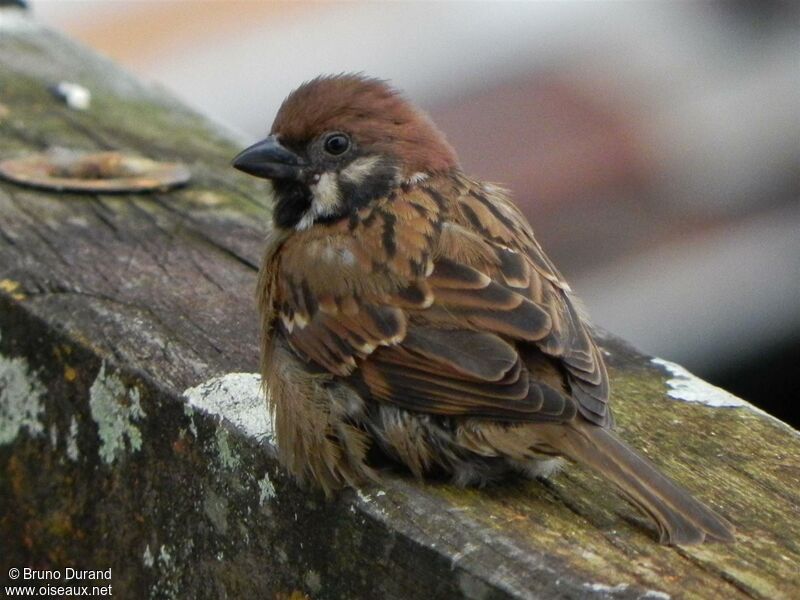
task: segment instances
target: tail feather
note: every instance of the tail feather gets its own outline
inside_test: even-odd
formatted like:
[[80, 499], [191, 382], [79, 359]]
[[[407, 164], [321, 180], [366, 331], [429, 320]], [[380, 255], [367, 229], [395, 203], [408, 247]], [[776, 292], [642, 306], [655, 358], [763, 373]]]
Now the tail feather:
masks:
[[571, 459], [591, 467], [616, 484], [625, 497], [655, 520], [659, 530], [661, 543], [673, 545], [700, 543], [704, 541], [733, 542], [735, 538], [733, 526], [664, 475], [650, 462], [625, 444], [609, 430], [587, 424], [578, 428], [566, 427], [564, 437], [560, 440], [559, 449]]

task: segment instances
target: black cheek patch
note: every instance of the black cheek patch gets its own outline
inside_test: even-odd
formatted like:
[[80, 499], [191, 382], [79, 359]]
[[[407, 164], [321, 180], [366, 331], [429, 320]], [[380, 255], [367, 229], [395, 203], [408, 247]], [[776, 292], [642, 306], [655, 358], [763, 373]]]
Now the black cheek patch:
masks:
[[280, 180], [274, 180], [273, 185], [277, 201], [273, 213], [273, 219], [276, 226], [282, 228], [294, 228], [310, 207], [312, 202], [310, 190], [304, 185], [300, 183]]
[[359, 183], [350, 182], [343, 178], [339, 180], [340, 189], [345, 206], [351, 211], [360, 209], [376, 199], [388, 196], [397, 185], [397, 170], [393, 162], [383, 158], [375, 165], [370, 173]]

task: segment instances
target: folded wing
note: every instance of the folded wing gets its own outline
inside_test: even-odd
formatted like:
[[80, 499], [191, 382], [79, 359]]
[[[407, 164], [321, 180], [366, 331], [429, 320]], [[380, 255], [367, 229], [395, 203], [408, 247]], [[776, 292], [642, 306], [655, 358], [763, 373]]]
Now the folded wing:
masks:
[[[569, 296], [569, 289], [536, 242], [525, 220], [501, 192], [463, 181], [455, 212], [442, 198], [453, 191], [438, 189], [431, 184], [382, 203], [354, 224], [332, 225], [330, 231], [316, 232], [326, 245], [307, 240], [284, 252], [287, 257], [312, 252], [344, 262], [323, 270], [313, 256], [302, 256], [302, 264], [315, 264], [303, 279], [280, 281], [280, 328], [297, 353], [332, 374], [348, 378], [379, 401], [430, 414], [472, 416], [513, 422], [568, 421], [579, 413], [596, 425], [609, 423], [607, 375], [599, 352]], [[346, 227], [347, 235], [337, 235], [336, 227]]]

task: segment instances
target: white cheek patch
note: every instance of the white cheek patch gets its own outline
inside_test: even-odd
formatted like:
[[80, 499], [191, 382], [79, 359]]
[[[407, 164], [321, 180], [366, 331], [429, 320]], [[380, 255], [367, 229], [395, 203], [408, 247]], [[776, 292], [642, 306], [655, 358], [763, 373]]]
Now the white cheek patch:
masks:
[[319, 181], [316, 184], [311, 186], [311, 189], [314, 200], [312, 204], [312, 209], [320, 216], [325, 216], [332, 213], [340, 205], [340, 194], [338, 182], [336, 175], [329, 172], [321, 174]]
[[303, 216], [298, 223], [296, 227], [297, 230], [306, 230], [312, 226], [316, 219], [329, 216], [335, 213], [341, 207], [341, 196], [337, 178], [335, 174], [330, 172], [326, 172], [321, 174], [318, 181], [309, 187], [312, 194], [312, 203], [310, 208]]
[[345, 181], [357, 185], [363, 183], [372, 172], [381, 160], [379, 156], [375, 155], [358, 158], [341, 171], [341, 178]]

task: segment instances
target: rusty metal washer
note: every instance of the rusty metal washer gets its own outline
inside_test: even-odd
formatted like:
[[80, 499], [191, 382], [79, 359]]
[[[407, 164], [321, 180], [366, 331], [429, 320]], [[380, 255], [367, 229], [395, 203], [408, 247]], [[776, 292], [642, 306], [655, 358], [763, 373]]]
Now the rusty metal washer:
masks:
[[55, 150], [0, 162], [0, 176], [15, 183], [44, 190], [89, 193], [125, 193], [164, 190], [185, 184], [189, 181], [191, 175], [188, 167], [180, 163], [157, 162], [146, 158], [115, 152], [85, 153], [61, 149]]

